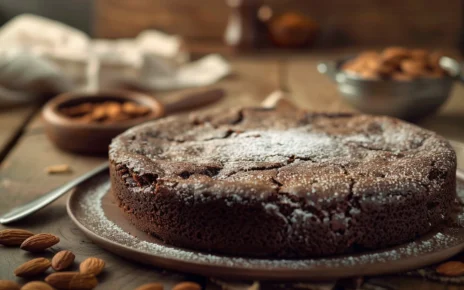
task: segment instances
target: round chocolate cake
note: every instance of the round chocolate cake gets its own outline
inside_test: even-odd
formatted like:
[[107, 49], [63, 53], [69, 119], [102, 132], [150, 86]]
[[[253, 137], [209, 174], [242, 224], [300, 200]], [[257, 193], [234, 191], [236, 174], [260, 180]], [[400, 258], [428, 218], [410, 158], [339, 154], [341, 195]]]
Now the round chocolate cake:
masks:
[[365, 249], [375, 249], [407, 242], [440, 225], [448, 217], [456, 196], [456, 159], [454, 151], [447, 141], [434, 133], [392, 118], [352, 114], [326, 114], [287, 109], [242, 108], [218, 111], [207, 114], [171, 117], [137, 126], [114, 139], [110, 147], [112, 192], [124, 213], [136, 227], [176, 246], [231, 255], [299, 258], [338, 254]]

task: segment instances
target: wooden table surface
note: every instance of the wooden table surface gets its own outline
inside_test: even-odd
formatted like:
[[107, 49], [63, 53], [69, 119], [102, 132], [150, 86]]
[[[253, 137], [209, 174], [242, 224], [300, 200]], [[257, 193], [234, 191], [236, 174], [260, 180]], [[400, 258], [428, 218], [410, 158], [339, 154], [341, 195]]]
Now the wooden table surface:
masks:
[[[55, 148], [46, 137], [39, 113], [41, 108], [31, 107], [0, 111], [0, 213], [34, 198], [70, 180], [94, 167], [106, 158], [100, 157], [93, 157], [78, 155], [61, 151]], [[283, 85], [290, 90], [294, 102], [299, 105], [308, 109], [333, 111], [346, 110], [353, 110], [338, 97], [334, 83], [316, 71], [316, 65], [320, 60], [334, 58], [335, 54], [315, 54], [287, 57], [270, 55], [231, 57], [234, 74], [216, 85], [226, 89], [227, 97], [213, 107], [225, 107], [237, 105], [257, 105], [270, 93]], [[49, 232], [57, 235], [62, 239], [59, 245], [53, 248], [53, 253], [62, 249], [68, 249], [74, 252], [78, 262], [89, 256], [100, 257], [106, 261], [107, 267], [97, 289], [133, 289], [144, 283], [157, 281], [163, 283], [168, 290], [178, 281], [191, 280], [201, 283], [206, 290], [221, 289], [207, 277], [172, 272], [145, 266], [125, 260], [101, 249], [86, 238], [71, 221], [66, 212], [65, 205], [66, 197], [63, 197], [50, 206], [25, 220], [11, 226], [30, 230], [34, 232]], [[419, 125], [436, 131], [450, 139], [464, 142], [464, 87], [456, 84], [450, 99], [437, 115], [422, 121]], [[459, 289], [458, 287], [411, 277], [396, 276], [366, 278], [363, 289]], [[31, 258], [31, 255], [16, 248], [0, 248], [0, 279], [16, 280], [12, 272], [17, 266]], [[68, 164], [72, 167], [72, 174], [48, 175], [44, 170], [46, 166], [63, 163]], [[289, 285], [264, 284], [260, 289], [290, 289]], [[296, 289], [310, 289], [314, 286], [301, 284], [292, 286]]]

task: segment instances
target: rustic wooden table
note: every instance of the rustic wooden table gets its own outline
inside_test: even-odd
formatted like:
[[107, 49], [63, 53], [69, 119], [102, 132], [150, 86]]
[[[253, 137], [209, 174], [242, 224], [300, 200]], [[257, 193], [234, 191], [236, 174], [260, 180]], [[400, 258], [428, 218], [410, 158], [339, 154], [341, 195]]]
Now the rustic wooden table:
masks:
[[[46, 137], [40, 117], [40, 108], [35, 106], [0, 111], [0, 212], [4, 212], [13, 207], [35, 198], [45, 192], [70, 180], [94, 167], [106, 158], [92, 157], [73, 154], [61, 151], [54, 147]], [[309, 55], [291, 56], [273, 56], [269, 55], [230, 57], [234, 74], [218, 84], [227, 90], [228, 97], [214, 106], [221, 107], [258, 104], [271, 92], [283, 86], [290, 90], [295, 103], [308, 109], [335, 111], [352, 109], [339, 98], [335, 87], [331, 81], [316, 71], [316, 65], [320, 60], [335, 57], [335, 54], [314, 54]], [[99, 257], [107, 261], [107, 268], [97, 289], [133, 289], [144, 283], [158, 281], [164, 284], [166, 290], [179, 281], [192, 280], [201, 283], [206, 290], [221, 289], [207, 277], [172, 272], [145, 266], [120, 258], [101, 249], [86, 238], [71, 221], [67, 215], [65, 207], [65, 196], [47, 208], [12, 226], [37, 232], [51, 232], [61, 237], [61, 243], [52, 250], [71, 249], [76, 255], [76, 260], [80, 261], [89, 256]], [[438, 132], [449, 139], [464, 142], [464, 88], [457, 83], [450, 99], [437, 115], [422, 121], [419, 125]], [[460, 289], [458, 287], [411, 277], [398, 276], [368, 277], [362, 289]], [[16, 279], [12, 271], [18, 266], [32, 257], [16, 248], [0, 248], [0, 279]], [[48, 165], [67, 163], [72, 167], [72, 174], [48, 175], [44, 170]], [[264, 284], [260, 289], [289, 289], [289, 285]], [[301, 284], [292, 287], [314, 287]]]

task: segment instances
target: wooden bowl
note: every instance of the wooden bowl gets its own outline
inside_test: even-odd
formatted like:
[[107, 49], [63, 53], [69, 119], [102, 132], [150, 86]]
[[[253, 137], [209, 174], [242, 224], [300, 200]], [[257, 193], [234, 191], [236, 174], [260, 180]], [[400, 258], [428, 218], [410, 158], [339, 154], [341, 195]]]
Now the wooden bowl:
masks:
[[[164, 108], [161, 103], [151, 96], [146, 94], [128, 91], [119, 90], [117, 91], [102, 91], [97, 93], [75, 92], [62, 94], [48, 102], [43, 108], [42, 115], [45, 125], [45, 129], [48, 136], [56, 146], [64, 150], [80, 153], [95, 154], [107, 154], [108, 150], [108, 146], [113, 138], [130, 128], [138, 124], [164, 116]], [[116, 123], [83, 123], [68, 117], [59, 111], [60, 109], [88, 102], [97, 103], [105, 102], [106, 101], [126, 102], [130, 101], [150, 108], [150, 113], [142, 117]]]

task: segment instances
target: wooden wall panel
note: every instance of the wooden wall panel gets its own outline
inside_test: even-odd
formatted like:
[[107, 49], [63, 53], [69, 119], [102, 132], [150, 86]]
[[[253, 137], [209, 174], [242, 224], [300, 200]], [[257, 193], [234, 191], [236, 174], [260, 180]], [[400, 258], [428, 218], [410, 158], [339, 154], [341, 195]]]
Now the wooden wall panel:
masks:
[[[334, 0], [330, 1], [310, 0], [262, 0], [263, 3], [271, 5], [277, 12], [292, 10], [301, 11], [317, 20], [322, 26], [322, 37], [321, 41], [323, 46], [334, 46], [347, 44], [364, 45], [412, 44], [420, 45], [453, 46], [457, 43], [462, 21], [462, 1], [456, 0], [441, 1], [431, 0], [392, 0], [388, 1], [378, 0]], [[227, 22], [228, 10], [223, 0], [129, 0], [96, 0], [95, 19], [95, 34], [100, 37], [116, 38], [121, 37], [130, 37], [147, 28], [156, 28], [183, 35], [188, 39], [221, 41], [224, 29]]]
[[131, 37], [136, 35], [142, 30], [149, 28], [154, 28], [161, 29], [169, 33], [173, 33], [180, 34], [188, 38], [201, 39], [219, 39], [222, 35], [226, 24], [228, 9], [224, 2], [220, 0], [197, 0], [193, 1], [185, 0], [101, 0], [96, 0], [95, 19], [95, 34], [100, 37], [116, 38], [123, 37]]

